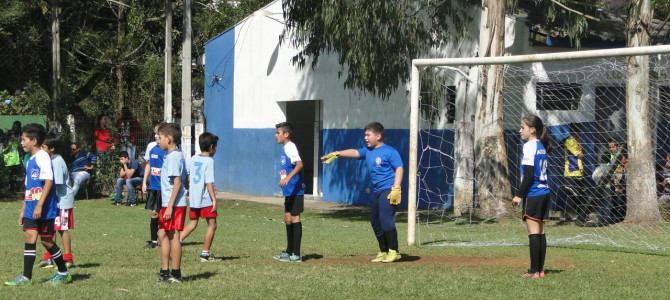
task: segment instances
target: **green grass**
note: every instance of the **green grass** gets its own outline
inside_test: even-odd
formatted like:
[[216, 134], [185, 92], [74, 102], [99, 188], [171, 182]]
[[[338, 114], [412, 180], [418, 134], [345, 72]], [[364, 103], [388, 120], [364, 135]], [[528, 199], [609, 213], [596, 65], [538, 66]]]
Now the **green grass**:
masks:
[[[410, 261], [391, 264], [366, 263], [376, 252], [376, 245], [366, 215], [357, 210], [335, 211], [307, 211], [304, 215], [303, 255], [312, 258], [301, 264], [286, 264], [273, 261], [270, 257], [286, 245], [281, 207], [226, 200], [220, 210], [219, 227], [213, 248], [214, 254], [229, 257], [224, 262], [200, 263], [198, 259], [204, 227], [200, 226], [184, 248], [183, 271], [186, 281], [180, 285], [158, 284], [159, 255], [157, 249], [147, 250], [142, 248], [148, 235], [148, 214], [142, 208], [114, 207], [104, 200], [78, 201], [76, 211], [76, 228], [73, 233], [75, 261], [80, 267], [72, 269], [74, 282], [68, 286], [53, 287], [38, 283], [28, 287], [0, 287], [0, 299], [178, 299], [349, 299], [464, 299], [546, 298], [607, 299], [645, 298], [658, 299], [667, 297], [667, 256], [549, 247], [547, 264], [548, 274], [544, 280], [522, 280], [519, 275], [526, 269], [528, 252], [527, 247], [438, 247], [424, 246], [416, 248], [401, 246], [401, 252], [408, 256]], [[22, 271], [22, 233], [16, 223], [19, 202], [0, 202], [0, 218], [3, 222], [0, 232], [1, 280], [11, 279]], [[37, 282], [48, 277], [51, 271], [36, 269], [33, 278]], [[401, 222], [399, 236], [404, 241], [406, 225]]]

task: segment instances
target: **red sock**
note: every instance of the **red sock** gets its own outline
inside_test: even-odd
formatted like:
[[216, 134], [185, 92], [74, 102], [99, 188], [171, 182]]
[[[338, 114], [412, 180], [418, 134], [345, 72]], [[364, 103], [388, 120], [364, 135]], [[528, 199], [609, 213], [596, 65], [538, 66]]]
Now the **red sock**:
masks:
[[45, 251], [43, 255], [42, 260], [50, 260], [51, 258], [51, 254], [47, 251]]
[[64, 253], [63, 257], [64, 259], [64, 261], [69, 262], [73, 262], [73, 254], [71, 253]]

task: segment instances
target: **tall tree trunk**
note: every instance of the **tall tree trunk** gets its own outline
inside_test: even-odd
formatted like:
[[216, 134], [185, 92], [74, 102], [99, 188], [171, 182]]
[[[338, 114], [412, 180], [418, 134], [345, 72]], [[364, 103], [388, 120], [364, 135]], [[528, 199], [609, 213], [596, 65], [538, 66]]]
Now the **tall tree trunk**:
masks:
[[[627, 167], [626, 183], [627, 205], [626, 220], [632, 222], [654, 222], [660, 220], [660, 213], [656, 196], [655, 172], [654, 167], [654, 146], [652, 141], [651, 106], [649, 94], [649, 56], [634, 56], [628, 58], [627, 67], [626, 100], [627, 120], [627, 132], [629, 160]], [[632, 4], [627, 24], [627, 41], [629, 47], [648, 46], [650, 38], [649, 33], [653, 13], [650, 0], [635, 0]]]
[[165, 24], [165, 33], [164, 66], [164, 122], [173, 122], [172, 111], [172, 87], [171, 83], [172, 79], [172, 41], [172, 0], [165, 0], [164, 4], [166, 17]]
[[60, 9], [59, 0], [51, 0], [51, 23], [52, 45], [52, 85], [51, 113], [50, 117], [52, 121], [57, 120], [58, 110], [61, 94], [61, 74], [60, 47], [60, 31], [59, 27]]
[[118, 10], [116, 15], [117, 19], [117, 32], [116, 39], [117, 45], [116, 54], [116, 67], [115, 69], [117, 97], [116, 102], [116, 111], [120, 112], [122, 108], [125, 104], [125, 92], [124, 69], [122, 56], [123, 54], [125, 33], [126, 29], [125, 11], [126, 7], [124, 0], [120, 0], [118, 6]]
[[[485, 84], [477, 98], [475, 120], [475, 176], [479, 208], [478, 212], [481, 217], [500, 217], [509, 215], [511, 211], [511, 189], [508, 177], [507, 151], [504, 139], [503, 108], [503, 65], [485, 65], [480, 68], [480, 83]], [[504, 38], [506, 5], [505, 0], [482, 0], [482, 14], [480, 22], [479, 51], [479, 57], [498, 56], [504, 55]]]
[[187, 160], [191, 158], [191, 112], [192, 93], [191, 88], [191, 74], [192, 76], [191, 61], [192, 58], [191, 51], [192, 44], [191, 39], [192, 34], [191, 21], [191, 0], [184, 0], [184, 18], [183, 23], [184, 27], [182, 49], [182, 99], [181, 112], [182, 144], [182, 150]]
[[[466, 92], [462, 95], [457, 95], [456, 102], [455, 140], [454, 159], [455, 168], [454, 181], [454, 215], [459, 216], [471, 209], [474, 198], [474, 126], [473, 121], [475, 117], [475, 102], [479, 88], [478, 80], [480, 75], [477, 67], [471, 67], [468, 76], [467, 80], [461, 81], [466, 84]], [[459, 91], [463, 89], [458, 88]]]

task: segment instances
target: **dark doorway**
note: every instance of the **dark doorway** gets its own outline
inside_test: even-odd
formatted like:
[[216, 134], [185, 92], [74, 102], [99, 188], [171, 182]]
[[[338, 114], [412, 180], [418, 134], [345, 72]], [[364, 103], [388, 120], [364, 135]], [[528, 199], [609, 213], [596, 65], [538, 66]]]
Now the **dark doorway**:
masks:
[[306, 101], [290, 101], [286, 102], [286, 120], [294, 125], [294, 136], [293, 140], [299, 151], [304, 166], [303, 177], [305, 185], [305, 194], [313, 195], [317, 196], [318, 187], [314, 187], [317, 181], [318, 170], [314, 168], [319, 165], [315, 163], [318, 153], [320, 125], [320, 101], [304, 100]]

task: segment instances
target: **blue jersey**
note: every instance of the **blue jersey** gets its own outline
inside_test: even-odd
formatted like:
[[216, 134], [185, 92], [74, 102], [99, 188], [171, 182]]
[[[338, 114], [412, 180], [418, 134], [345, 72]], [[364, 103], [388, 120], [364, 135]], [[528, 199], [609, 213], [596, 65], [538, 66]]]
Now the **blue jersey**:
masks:
[[164, 158], [164, 162], [161, 169], [161, 187], [162, 207], [167, 207], [174, 188], [174, 177], [180, 177], [181, 183], [175, 200], [174, 207], [181, 207], [186, 206], [186, 192], [185, 188], [188, 178], [188, 176], [184, 157], [181, 151], [176, 150], [166, 153]]
[[145, 161], [147, 161], [150, 167], [150, 172], [149, 183], [147, 188], [150, 190], [154, 190], [161, 191], [161, 170], [165, 153], [157, 144], [156, 142], [149, 143], [145, 152]]
[[214, 162], [213, 157], [198, 155], [193, 157], [190, 163], [189, 174], [189, 181], [190, 185], [189, 190], [189, 207], [194, 208], [199, 208], [212, 206], [213, 203], [207, 190], [207, 184], [214, 183]]
[[389, 145], [384, 144], [379, 147], [370, 149], [364, 147], [357, 150], [361, 159], [365, 159], [369, 169], [371, 177], [372, 192], [378, 192], [389, 189], [393, 186], [395, 177], [395, 170], [400, 167], [403, 167], [403, 163], [398, 151]]
[[[524, 166], [533, 166], [533, 179], [532, 184], [528, 192], [527, 196], [530, 197], [544, 196], [550, 193], [550, 191], [547, 180], [547, 163], [548, 159], [546, 150], [540, 140], [533, 140], [525, 143], [523, 147], [523, 155], [521, 163], [521, 180], [523, 180], [524, 172]], [[531, 177], [531, 174], [527, 175]]]
[[[279, 171], [280, 179], [283, 179], [292, 172], [297, 162], [301, 161], [296, 145], [289, 140], [282, 148], [280, 152]], [[304, 195], [304, 186], [301, 172], [298, 172], [291, 178], [286, 186], [282, 187], [283, 196], [287, 197]]]
[[[34, 208], [39, 201], [43, 193], [43, 189], [45, 185], [45, 180], [54, 180], [51, 159], [45, 151], [39, 150], [35, 155], [31, 156], [26, 165], [25, 188], [25, 208], [23, 217], [29, 219], [33, 219]], [[42, 213], [40, 219], [54, 219], [58, 214], [58, 200], [56, 195], [52, 187], [42, 206]]]

